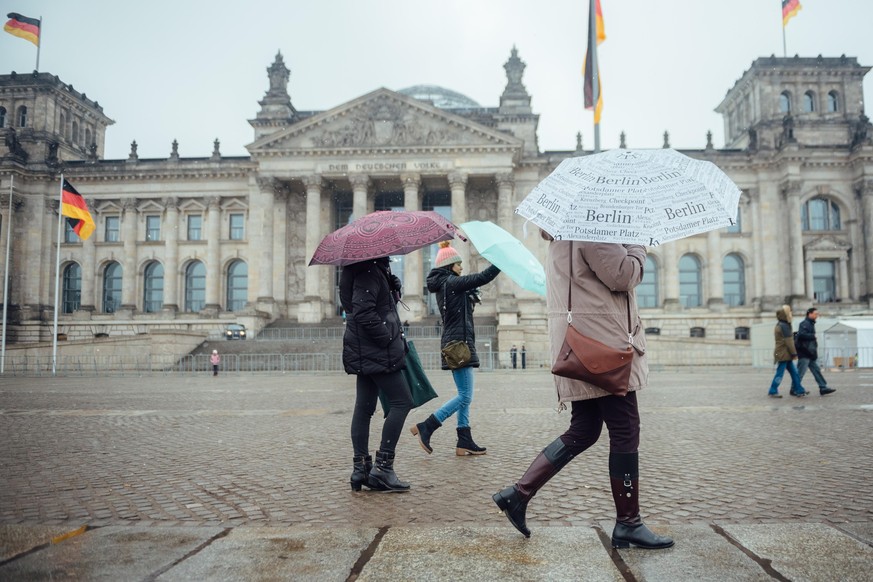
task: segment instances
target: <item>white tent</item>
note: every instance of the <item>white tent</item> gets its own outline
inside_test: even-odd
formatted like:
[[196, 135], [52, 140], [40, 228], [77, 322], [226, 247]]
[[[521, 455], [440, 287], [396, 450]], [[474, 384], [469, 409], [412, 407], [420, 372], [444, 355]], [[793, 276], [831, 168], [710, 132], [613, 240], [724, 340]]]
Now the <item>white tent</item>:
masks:
[[873, 319], [843, 319], [827, 328], [819, 342], [819, 359], [821, 364], [825, 366], [844, 367], [873, 367]]

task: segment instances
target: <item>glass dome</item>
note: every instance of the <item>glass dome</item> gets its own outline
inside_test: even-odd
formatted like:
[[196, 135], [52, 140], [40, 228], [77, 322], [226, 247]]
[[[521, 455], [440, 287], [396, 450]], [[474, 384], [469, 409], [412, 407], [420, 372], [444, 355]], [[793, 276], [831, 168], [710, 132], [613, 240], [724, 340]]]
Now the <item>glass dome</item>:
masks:
[[433, 85], [417, 85], [397, 91], [400, 93], [421, 100], [430, 101], [438, 108], [446, 109], [461, 108], [477, 108], [481, 107], [477, 102], [462, 94], [445, 88]]

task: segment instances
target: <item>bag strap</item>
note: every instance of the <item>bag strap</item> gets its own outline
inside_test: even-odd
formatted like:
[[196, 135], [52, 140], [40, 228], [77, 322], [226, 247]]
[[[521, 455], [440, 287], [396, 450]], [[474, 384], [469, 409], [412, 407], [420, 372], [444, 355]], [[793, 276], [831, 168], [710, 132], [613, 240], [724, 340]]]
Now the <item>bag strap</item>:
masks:
[[[573, 242], [570, 240], [569, 266], [570, 268], [568, 274], [568, 307], [567, 320], [568, 324], [572, 324], [572, 280], [573, 248]], [[625, 292], [627, 304], [627, 315], [628, 335], [629, 341], [632, 345], [631, 318], [629, 300], [629, 292]]]

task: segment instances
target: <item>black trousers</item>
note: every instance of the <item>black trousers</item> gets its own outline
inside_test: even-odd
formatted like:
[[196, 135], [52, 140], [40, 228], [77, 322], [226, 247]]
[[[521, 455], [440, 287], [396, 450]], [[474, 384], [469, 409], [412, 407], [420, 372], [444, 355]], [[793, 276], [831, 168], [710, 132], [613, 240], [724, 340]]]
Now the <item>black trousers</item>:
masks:
[[594, 444], [598, 440], [605, 422], [609, 435], [611, 453], [629, 453], [638, 452], [640, 423], [636, 392], [630, 392], [624, 397], [610, 395], [593, 399], [572, 402], [570, 428], [559, 438], [574, 456], [579, 454]]
[[378, 397], [380, 390], [391, 407], [383, 424], [380, 450], [393, 453], [403, 428], [404, 422], [413, 404], [410, 390], [402, 373], [400, 371], [386, 374], [362, 375], [357, 376], [356, 393], [356, 401], [351, 426], [351, 437], [355, 456], [365, 456], [369, 454], [369, 439], [370, 423], [378, 403]]

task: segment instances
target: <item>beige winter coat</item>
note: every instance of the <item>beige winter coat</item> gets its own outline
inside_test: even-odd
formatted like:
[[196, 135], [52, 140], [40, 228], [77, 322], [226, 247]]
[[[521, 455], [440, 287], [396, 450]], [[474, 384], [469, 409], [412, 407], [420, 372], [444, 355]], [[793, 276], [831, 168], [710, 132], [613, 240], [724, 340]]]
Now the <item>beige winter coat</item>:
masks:
[[[632, 366], [629, 390], [635, 391], [647, 386], [648, 365], [646, 357], [646, 340], [637, 307], [634, 288], [641, 282], [647, 252], [643, 246], [584, 242], [552, 241], [549, 245], [547, 267], [547, 300], [551, 356], [553, 362], [560, 351], [568, 325], [567, 318], [568, 291], [571, 281], [568, 273], [570, 266], [570, 248], [574, 252], [572, 265], [572, 324], [580, 332], [607, 345], [623, 350], [629, 343], [628, 322], [628, 307], [630, 312], [632, 342], [636, 352]], [[606, 391], [584, 382], [553, 375], [560, 403], [596, 398], [608, 395]]]

